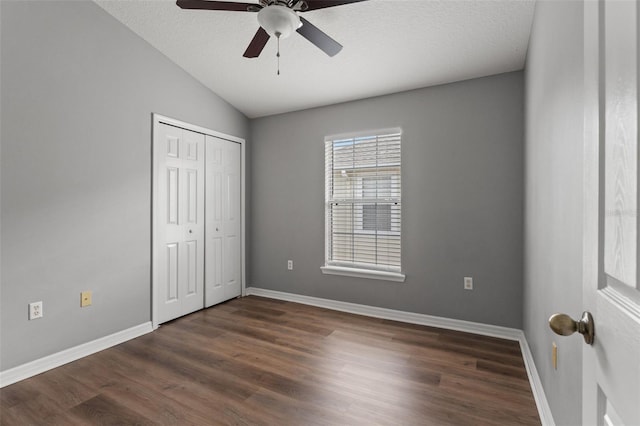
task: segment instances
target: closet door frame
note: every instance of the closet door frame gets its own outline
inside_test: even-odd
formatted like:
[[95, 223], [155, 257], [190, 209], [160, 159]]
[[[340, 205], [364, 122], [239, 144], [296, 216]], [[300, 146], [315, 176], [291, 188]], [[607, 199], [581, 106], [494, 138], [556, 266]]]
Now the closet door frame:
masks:
[[[159, 296], [158, 298], [159, 269], [158, 250], [157, 243], [161, 225], [157, 221], [157, 214], [159, 207], [159, 196], [158, 187], [159, 171], [157, 167], [161, 153], [155, 148], [154, 140], [161, 123], [229, 141], [239, 143], [241, 148], [240, 192], [240, 215], [241, 227], [240, 231], [241, 259], [241, 295], [245, 297], [246, 289], [246, 252], [245, 248], [246, 226], [245, 214], [246, 208], [246, 161], [246, 141], [242, 138], [233, 136], [158, 114], [152, 113], [152, 128], [151, 143], [152, 153], [151, 176], [151, 278], [151, 320], [154, 330], [159, 326], [158, 310]], [[203, 308], [204, 306], [204, 294], [203, 296]]]

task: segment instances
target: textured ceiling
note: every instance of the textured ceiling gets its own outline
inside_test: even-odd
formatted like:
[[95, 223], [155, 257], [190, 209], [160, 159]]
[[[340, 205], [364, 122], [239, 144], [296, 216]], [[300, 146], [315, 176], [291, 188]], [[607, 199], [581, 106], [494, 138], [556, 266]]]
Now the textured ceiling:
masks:
[[94, 0], [104, 9], [221, 97], [251, 118], [309, 108], [522, 69], [524, 64], [533, 15], [534, 0], [372, 0], [302, 13], [305, 18], [342, 44], [345, 48], [332, 59], [296, 33], [281, 41], [280, 76], [276, 75], [276, 41], [272, 37], [258, 59], [246, 59], [242, 55], [258, 28], [257, 14], [245, 12], [182, 10], [173, 1], [155, 0]]

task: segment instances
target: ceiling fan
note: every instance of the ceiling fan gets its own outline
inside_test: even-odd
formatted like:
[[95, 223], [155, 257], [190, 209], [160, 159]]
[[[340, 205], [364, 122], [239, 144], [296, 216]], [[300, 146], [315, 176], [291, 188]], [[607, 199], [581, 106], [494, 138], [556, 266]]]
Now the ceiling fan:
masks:
[[213, 10], [251, 12], [257, 12], [260, 27], [242, 56], [249, 58], [255, 58], [259, 56], [271, 36], [275, 36], [279, 40], [288, 36], [295, 31], [319, 48], [331, 57], [341, 51], [343, 46], [298, 14], [304, 12], [358, 2], [366, 0], [259, 0], [259, 3], [245, 3], [226, 1], [200, 0], [177, 0], [177, 5], [183, 9]]

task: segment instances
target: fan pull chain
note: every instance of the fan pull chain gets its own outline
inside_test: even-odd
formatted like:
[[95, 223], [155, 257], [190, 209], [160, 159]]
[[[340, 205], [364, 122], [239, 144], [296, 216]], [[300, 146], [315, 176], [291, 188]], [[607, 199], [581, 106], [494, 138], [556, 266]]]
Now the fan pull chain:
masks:
[[280, 33], [276, 33], [277, 39], [277, 75], [280, 75]]

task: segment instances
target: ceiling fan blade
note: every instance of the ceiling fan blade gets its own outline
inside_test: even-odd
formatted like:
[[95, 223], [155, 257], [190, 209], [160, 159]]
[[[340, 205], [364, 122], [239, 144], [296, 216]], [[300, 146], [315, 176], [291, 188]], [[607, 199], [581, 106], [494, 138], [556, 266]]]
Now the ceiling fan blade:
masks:
[[261, 26], [254, 36], [252, 40], [243, 55], [244, 57], [249, 58], [254, 58], [258, 57], [265, 46], [270, 37], [270, 36]]
[[305, 0], [307, 7], [304, 11], [316, 10], [319, 9], [353, 3], [364, 1], [367, 0]]
[[296, 30], [301, 35], [323, 51], [328, 55], [332, 57], [341, 51], [343, 46], [302, 17], [299, 18], [302, 23], [302, 26]]
[[227, 1], [192, 0], [177, 0], [176, 5], [183, 9], [211, 10], [234, 11], [254, 11], [254, 7], [259, 5], [255, 3], [242, 3]]

